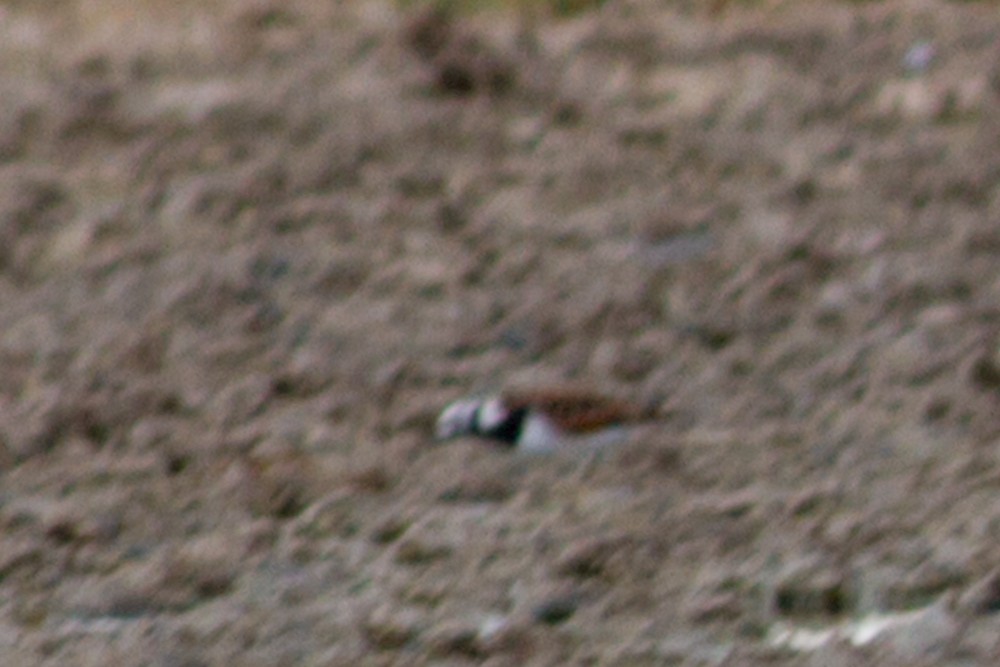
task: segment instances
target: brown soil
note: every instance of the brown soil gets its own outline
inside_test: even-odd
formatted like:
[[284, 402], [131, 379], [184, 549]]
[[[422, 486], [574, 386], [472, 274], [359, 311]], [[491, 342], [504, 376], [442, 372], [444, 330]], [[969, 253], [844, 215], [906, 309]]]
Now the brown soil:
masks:
[[[715, 11], [632, 0], [525, 28], [498, 14], [450, 19], [370, 2], [68, 1], [5, 4], [0, 25], [0, 652], [6, 665], [555, 665], [996, 664], [1000, 654], [1000, 189], [1000, 19], [991, 3], [716, 3]], [[437, 410], [456, 397], [494, 387], [572, 380], [658, 410], [658, 421], [596, 461], [520, 457], [470, 441], [434, 447], [429, 434]], [[937, 603], [933, 619], [856, 648], [843, 640], [807, 654], [767, 641], [775, 623], [822, 624]]]

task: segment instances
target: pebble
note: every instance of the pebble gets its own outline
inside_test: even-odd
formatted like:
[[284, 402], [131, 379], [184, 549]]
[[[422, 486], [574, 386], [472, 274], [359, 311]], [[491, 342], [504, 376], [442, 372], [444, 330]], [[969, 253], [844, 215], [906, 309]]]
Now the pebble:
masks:
[[547, 625], [558, 625], [566, 621], [574, 615], [577, 610], [579, 602], [577, 596], [570, 594], [570, 595], [554, 597], [544, 601], [536, 606], [532, 611], [532, 616], [535, 621]]
[[997, 568], [971, 585], [961, 596], [958, 601], [959, 607], [978, 615], [990, 615], [1000, 613], [1000, 568]]
[[599, 538], [584, 538], [571, 543], [557, 559], [555, 569], [558, 574], [578, 578], [587, 578], [599, 576], [606, 573], [608, 564], [622, 545], [622, 538], [597, 537]]
[[370, 614], [364, 623], [364, 633], [371, 644], [381, 650], [397, 649], [408, 643], [418, 636], [424, 623], [423, 614], [418, 610], [410, 608], [401, 608], [391, 603], [385, 603]]

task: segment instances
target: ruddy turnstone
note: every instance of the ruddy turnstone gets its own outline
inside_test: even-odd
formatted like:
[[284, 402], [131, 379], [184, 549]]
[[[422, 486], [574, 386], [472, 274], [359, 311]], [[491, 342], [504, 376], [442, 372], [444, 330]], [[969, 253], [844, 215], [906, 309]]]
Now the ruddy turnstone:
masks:
[[642, 413], [621, 402], [583, 390], [562, 388], [527, 391], [507, 391], [497, 395], [462, 399], [452, 403], [443, 410], [436, 423], [436, 438], [443, 440], [464, 436], [478, 436], [525, 453], [546, 453], [566, 449], [593, 450], [625, 439], [628, 426], [642, 417]]

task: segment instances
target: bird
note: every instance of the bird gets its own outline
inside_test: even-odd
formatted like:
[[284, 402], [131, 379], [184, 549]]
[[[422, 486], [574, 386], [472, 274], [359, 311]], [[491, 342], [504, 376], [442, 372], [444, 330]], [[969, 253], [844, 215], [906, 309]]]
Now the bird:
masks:
[[479, 437], [520, 453], [541, 454], [570, 450], [592, 451], [623, 441], [628, 433], [628, 427], [643, 419], [643, 412], [624, 402], [584, 389], [572, 387], [542, 387], [531, 389], [512, 389], [489, 395], [463, 398], [450, 403], [440, 414], [436, 422], [435, 437], [440, 441], [467, 436]]

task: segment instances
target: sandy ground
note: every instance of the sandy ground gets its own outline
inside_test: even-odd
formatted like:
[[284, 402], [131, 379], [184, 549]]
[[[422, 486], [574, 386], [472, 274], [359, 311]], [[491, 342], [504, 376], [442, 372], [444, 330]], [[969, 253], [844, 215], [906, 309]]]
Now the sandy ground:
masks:
[[[715, 8], [637, 0], [527, 26], [497, 13], [449, 19], [372, 2], [181, 1], [7, 3], [0, 12], [0, 647], [5, 665], [774, 665], [995, 665], [1000, 659], [1000, 189], [1000, 19], [991, 3], [717, 3]], [[659, 418], [600, 459], [520, 458], [476, 442], [431, 443], [432, 419], [449, 400], [493, 387], [571, 381], [658, 409]], [[848, 625], [878, 612], [896, 620], [884, 632], [848, 636]]]

